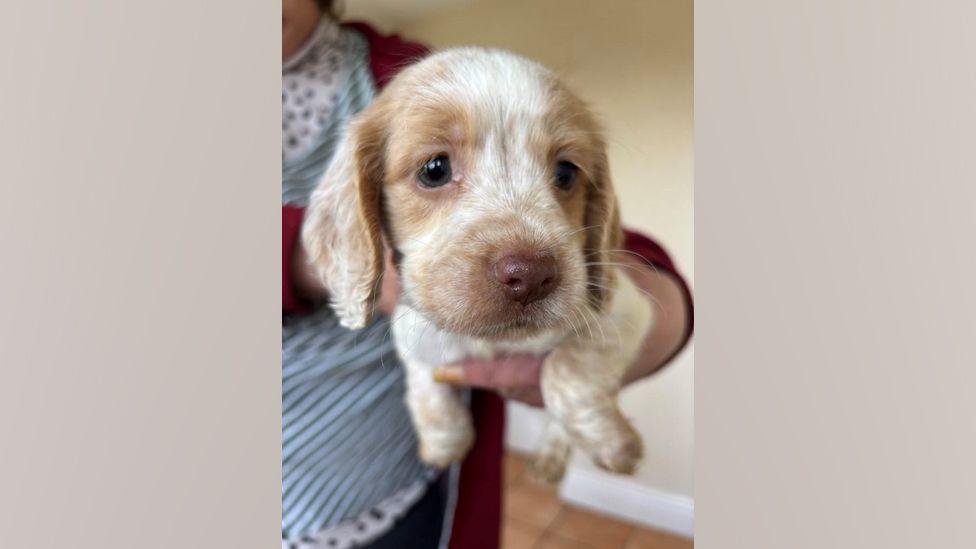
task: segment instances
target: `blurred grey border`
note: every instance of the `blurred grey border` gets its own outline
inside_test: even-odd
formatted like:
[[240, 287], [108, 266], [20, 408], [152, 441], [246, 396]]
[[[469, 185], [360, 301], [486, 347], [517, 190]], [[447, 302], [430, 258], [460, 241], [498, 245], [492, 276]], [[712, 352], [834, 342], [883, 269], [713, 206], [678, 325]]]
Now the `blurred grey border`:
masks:
[[280, 110], [280, 6], [277, 2], [179, 1], [171, 2], [7, 2], [0, 4], [0, 243], [3, 252], [0, 291], [0, 547], [190, 548], [194, 547], [267, 548], [280, 544]]
[[795, 2], [698, 0], [695, 22], [697, 344], [696, 379], [696, 542], [702, 548], [952, 548], [975, 547], [976, 425], [973, 366], [976, 211], [976, 177], [973, 129], [976, 125], [976, 33], [972, 33], [976, 4], [964, 2], [849, 1]]
[[[206, 2], [4, 3], [0, 9], [0, 121], [0, 278], [0, 547], [266, 547], [278, 544], [280, 426], [278, 288], [279, 5], [220, 1]], [[976, 201], [973, 164], [974, 5], [961, 2], [700, 2], [696, 3], [697, 354], [696, 543], [705, 548], [971, 547], [974, 485], [973, 296]]]

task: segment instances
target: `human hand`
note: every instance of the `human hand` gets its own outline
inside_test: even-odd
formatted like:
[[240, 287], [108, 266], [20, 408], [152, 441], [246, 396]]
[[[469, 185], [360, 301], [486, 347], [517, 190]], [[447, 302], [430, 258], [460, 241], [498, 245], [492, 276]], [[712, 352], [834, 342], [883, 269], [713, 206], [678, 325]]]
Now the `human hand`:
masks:
[[[308, 259], [308, 255], [303, 245], [297, 245], [293, 257], [293, 282], [299, 295], [304, 298], [315, 301], [325, 300], [329, 294], [327, 288]], [[385, 248], [385, 265], [379, 292], [376, 301], [376, 309], [387, 316], [391, 315], [399, 301], [400, 295], [402, 290], [398, 274], [392, 259], [392, 250]]]
[[399, 301], [402, 290], [401, 284], [398, 273], [393, 261], [393, 254], [391, 249], [386, 247], [384, 257], [385, 265], [379, 293], [376, 304], [376, 309], [388, 316], [392, 315]]
[[544, 357], [528, 355], [514, 355], [488, 360], [469, 358], [459, 363], [442, 366], [434, 372], [434, 379], [439, 382], [453, 385], [473, 387], [494, 390], [506, 398], [512, 399], [534, 407], [543, 407], [543, 400], [539, 385], [541, 369]]

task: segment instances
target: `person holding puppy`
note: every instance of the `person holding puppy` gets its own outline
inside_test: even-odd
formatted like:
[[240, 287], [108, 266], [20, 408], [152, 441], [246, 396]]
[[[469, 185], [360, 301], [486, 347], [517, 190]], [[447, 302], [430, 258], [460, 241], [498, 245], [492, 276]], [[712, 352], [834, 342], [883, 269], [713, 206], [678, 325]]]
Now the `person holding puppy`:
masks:
[[[325, 303], [327, 291], [311, 270], [298, 236], [310, 194], [329, 164], [346, 121], [369, 104], [397, 70], [428, 53], [424, 47], [390, 36], [381, 36], [365, 24], [338, 24], [326, 0], [283, 0], [282, 183], [283, 224], [282, 457], [282, 547], [497, 547], [499, 542], [503, 404], [500, 394], [537, 406], [542, 404], [539, 388], [540, 358], [514, 357], [501, 361], [471, 361], [445, 366], [438, 374], [439, 381], [472, 387], [470, 403], [475, 423], [476, 443], [463, 463], [445, 472], [426, 466], [418, 459], [416, 438], [404, 402], [405, 378], [389, 336], [389, 317], [400, 295], [395, 266], [389, 254], [377, 305], [382, 314], [361, 331], [344, 330]], [[665, 310], [647, 336], [638, 359], [628, 368], [625, 383], [655, 372], [680, 350], [691, 334], [692, 311], [689, 291], [662, 248], [642, 235], [627, 232], [625, 248], [613, 261], [628, 265], [627, 274]]]

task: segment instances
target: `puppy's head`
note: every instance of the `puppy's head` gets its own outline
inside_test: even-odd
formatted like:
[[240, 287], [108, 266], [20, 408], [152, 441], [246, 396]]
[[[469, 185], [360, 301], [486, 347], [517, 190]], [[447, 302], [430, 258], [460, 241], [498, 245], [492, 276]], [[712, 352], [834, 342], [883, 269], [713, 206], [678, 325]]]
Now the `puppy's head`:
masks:
[[402, 71], [370, 107], [354, 119], [318, 189], [313, 193], [302, 238], [331, 295], [332, 304], [343, 324], [354, 329], [368, 323], [382, 274], [384, 241], [394, 250], [404, 290], [403, 300], [423, 313], [441, 329], [483, 338], [514, 338], [584, 322], [585, 307], [601, 309], [613, 284], [607, 251], [618, 246], [621, 234], [601, 131], [587, 107], [542, 66], [509, 53], [471, 48], [441, 52]]

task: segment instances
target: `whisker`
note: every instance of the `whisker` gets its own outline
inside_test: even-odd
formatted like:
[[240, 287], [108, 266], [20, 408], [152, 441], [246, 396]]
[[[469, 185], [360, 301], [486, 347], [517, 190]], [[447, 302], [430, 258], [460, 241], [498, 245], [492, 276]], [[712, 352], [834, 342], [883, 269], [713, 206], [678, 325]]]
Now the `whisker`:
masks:
[[[636, 290], [644, 295], [649, 299], [663, 311], [664, 308], [660, 301], [652, 294], [648, 291], [640, 287], [635, 284], [634, 286]], [[589, 286], [606, 290], [611, 293], [617, 290], [616, 288], [610, 288], [606, 286], [592, 282], [585, 283]]]
[[423, 246], [428, 249], [430, 249], [432, 245], [432, 243], [424, 242], [418, 239], [404, 235], [402, 238], [410, 240], [415, 242]]
[[[590, 339], [595, 339], [595, 337], [591, 326], [590, 325], [588, 320], [581, 310], [580, 314], [580, 318], [582, 319], [586, 326], [590, 336]], [[585, 310], [585, 307], [583, 307], [583, 310]]]
[[[590, 256], [598, 254], [604, 251], [611, 254], [617, 253], [630, 255], [636, 257], [642, 261], [640, 262], [651, 268], [655, 273], [660, 274], [657, 266], [647, 260], [644, 256], [632, 251], [624, 249], [608, 249], [606, 250], [601, 250], [585, 254], [586, 256]], [[635, 265], [626, 265], [634, 269]]]
[[575, 322], [577, 313], [576, 310], [578, 307], [578, 305], [574, 305], [573, 309], [571, 311], [573, 317], [565, 319], [570, 323], [573, 330], [573, 332], [578, 338], [582, 338], [582, 335]]
[[607, 344], [607, 339], [600, 320], [593, 311], [589, 308], [584, 308], [584, 311], [591, 315], [597, 327], [601, 334], [601, 340], [603, 344]]
[[586, 226], [576, 230], [570, 232], [563, 235], [564, 238], [568, 238], [580, 232], [582, 232], [586, 230], [597, 228], [600, 226], [598, 225], [592, 225], [590, 226]]

